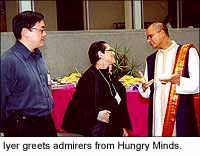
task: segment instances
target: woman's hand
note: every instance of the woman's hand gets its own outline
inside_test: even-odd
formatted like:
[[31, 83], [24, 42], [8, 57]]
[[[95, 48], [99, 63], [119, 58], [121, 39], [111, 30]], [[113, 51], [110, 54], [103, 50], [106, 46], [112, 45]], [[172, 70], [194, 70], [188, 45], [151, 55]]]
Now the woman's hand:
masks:
[[97, 120], [107, 123], [109, 123], [109, 119], [110, 115], [111, 112], [108, 110], [101, 110], [103, 111], [99, 111], [97, 118]]

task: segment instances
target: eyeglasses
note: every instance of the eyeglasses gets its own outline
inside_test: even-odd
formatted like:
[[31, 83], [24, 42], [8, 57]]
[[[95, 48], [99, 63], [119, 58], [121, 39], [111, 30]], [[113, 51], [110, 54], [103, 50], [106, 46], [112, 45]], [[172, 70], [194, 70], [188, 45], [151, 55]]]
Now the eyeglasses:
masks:
[[46, 31], [45, 27], [44, 29], [36, 28], [32, 27], [34, 28], [29, 28], [32, 29], [37, 30], [41, 32], [42, 33]]
[[104, 51], [111, 51], [112, 53], [112, 50], [110, 49]]
[[113, 49], [109, 49], [104, 51], [112, 52], [110, 53], [114, 54], [115, 54], [115, 53]]
[[161, 32], [161, 31], [162, 30], [158, 31], [155, 33], [147, 35], [147, 39], [151, 38], [149, 39], [151, 39], [157, 34]]

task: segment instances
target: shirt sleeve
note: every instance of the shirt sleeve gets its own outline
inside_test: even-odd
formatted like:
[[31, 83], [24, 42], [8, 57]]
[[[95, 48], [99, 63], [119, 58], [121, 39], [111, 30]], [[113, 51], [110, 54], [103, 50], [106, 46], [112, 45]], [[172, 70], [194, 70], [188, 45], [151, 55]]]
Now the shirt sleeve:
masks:
[[188, 69], [189, 74], [189, 78], [183, 77], [180, 78], [180, 85], [176, 85], [176, 92], [179, 94], [192, 94], [199, 93], [199, 56], [197, 50], [194, 48], [190, 48], [189, 52]]
[[1, 59], [1, 94], [0, 111], [0, 130], [4, 129], [3, 128], [4, 121], [6, 117], [6, 100], [11, 93], [10, 89], [11, 87], [11, 81], [12, 77], [14, 74], [15, 73], [11, 74], [10, 73], [10, 69], [15, 69], [13, 68], [15, 67], [11, 68], [11, 66], [8, 60], [6, 58], [5, 60]]

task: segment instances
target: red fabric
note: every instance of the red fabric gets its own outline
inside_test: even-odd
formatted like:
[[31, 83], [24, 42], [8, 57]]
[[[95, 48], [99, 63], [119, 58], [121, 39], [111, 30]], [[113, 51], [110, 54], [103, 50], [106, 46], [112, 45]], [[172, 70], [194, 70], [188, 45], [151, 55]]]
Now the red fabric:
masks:
[[52, 114], [53, 119], [55, 124], [55, 126], [58, 132], [65, 132], [61, 127], [64, 115], [65, 112], [72, 97], [75, 90], [75, 88], [69, 88], [65, 87], [67, 88], [56, 89], [52, 90], [52, 93], [54, 101], [54, 108]]
[[193, 95], [194, 103], [194, 107], [196, 118], [198, 130], [198, 136], [200, 136], [200, 93], [195, 94]]
[[148, 100], [142, 97], [138, 91], [136, 90], [134, 91], [127, 91], [127, 101], [129, 114], [131, 121], [133, 129], [133, 131], [129, 132], [129, 135], [132, 136], [148, 136]]
[[[148, 126], [147, 127], [148, 116], [148, 100], [141, 97], [138, 91], [127, 91], [127, 99], [129, 115], [130, 117], [133, 129], [133, 131], [129, 131], [129, 136], [147, 136], [148, 132], [147, 134]], [[52, 93], [54, 101], [54, 109], [52, 113], [52, 116], [55, 123], [56, 128], [58, 132], [65, 132], [65, 131], [61, 129], [62, 122], [63, 120], [64, 114], [69, 103], [75, 90], [75, 88], [69, 88], [65, 87], [67, 88], [56, 89], [52, 90]]]

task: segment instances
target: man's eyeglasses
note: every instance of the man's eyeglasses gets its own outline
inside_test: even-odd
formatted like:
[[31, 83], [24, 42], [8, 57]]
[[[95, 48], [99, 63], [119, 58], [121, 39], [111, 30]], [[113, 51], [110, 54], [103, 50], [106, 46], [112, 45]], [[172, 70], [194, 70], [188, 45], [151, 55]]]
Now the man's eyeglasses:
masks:
[[161, 31], [162, 30], [158, 31], [155, 33], [147, 35], [147, 39], [151, 39], [157, 34], [161, 32]]
[[29, 28], [32, 29], [37, 30], [41, 32], [42, 33], [47, 30], [44, 28], [45, 29], [36, 28], [32, 27], [34, 28]]

